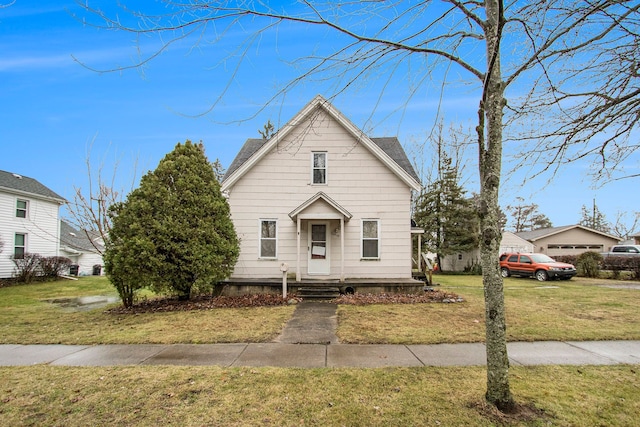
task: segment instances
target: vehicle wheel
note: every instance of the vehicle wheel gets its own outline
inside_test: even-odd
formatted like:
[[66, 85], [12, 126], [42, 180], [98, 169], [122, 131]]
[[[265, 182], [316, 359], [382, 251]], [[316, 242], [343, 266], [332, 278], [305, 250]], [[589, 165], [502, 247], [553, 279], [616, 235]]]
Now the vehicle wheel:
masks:
[[502, 268], [501, 269], [501, 275], [504, 279], [505, 278], [510, 276], [510, 272], [508, 268], [504, 267]]
[[544, 281], [548, 280], [548, 275], [546, 271], [542, 270], [539, 270], [535, 272], [535, 278], [539, 281]]

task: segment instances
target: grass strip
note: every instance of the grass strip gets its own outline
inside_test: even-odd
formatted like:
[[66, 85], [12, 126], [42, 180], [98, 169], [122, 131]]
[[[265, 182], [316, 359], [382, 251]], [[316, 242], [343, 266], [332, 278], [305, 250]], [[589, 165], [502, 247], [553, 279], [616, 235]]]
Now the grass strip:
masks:
[[519, 404], [519, 413], [507, 415], [499, 414], [483, 402], [485, 371], [480, 368], [307, 369], [192, 367], [167, 366], [88, 368], [41, 366], [0, 368], [0, 425], [40, 426], [45, 425], [82, 426], [86, 425], [143, 426], [168, 425], [254, 426], [258, 425], [299, 426], [369, 426], [414, 425], [479, 426], [508, 425], [520, 426], [635, 425], [640, 411], [638, 366], [576, 367], [512, 367], [512, 388]]

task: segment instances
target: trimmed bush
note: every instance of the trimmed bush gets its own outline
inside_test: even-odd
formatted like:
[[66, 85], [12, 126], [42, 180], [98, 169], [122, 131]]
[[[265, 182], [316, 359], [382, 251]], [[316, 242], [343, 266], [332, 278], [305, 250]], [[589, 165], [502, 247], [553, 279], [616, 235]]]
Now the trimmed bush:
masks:
[[55, 279], [61, 275], [68, 270], [72, 263], [72, 262], [69, 258], [58, 256], [53, 256], [51, 257], [42, 257], [40, 260], [40, 271], [42, 275], [45, 279]]
[[622, 271], [628, 271], [632, 273], [632, 279], [640, 279], [640, 257], [630, 256], [609, 256], [603, 260], [602, 264], [604, 269], [612, 271], [614, 278], [619, 278]]
[[586, 277], [593, 278], [599, 277], [600, 271], [599, 266], [601, 265], [603, 258], [599, 253], [589, 251], [581, 254], [577, 257], [576, 266], [579, 275]]
[[39, 254], [31, 253], [26, 253], [21, 257], [17, 258], [12, 255], [12, 260], [15, 266], [15, 268], [13, 276], [17, 282], [28, 284], [32, 282], [40, 273], [41, 260], [42, 258]]

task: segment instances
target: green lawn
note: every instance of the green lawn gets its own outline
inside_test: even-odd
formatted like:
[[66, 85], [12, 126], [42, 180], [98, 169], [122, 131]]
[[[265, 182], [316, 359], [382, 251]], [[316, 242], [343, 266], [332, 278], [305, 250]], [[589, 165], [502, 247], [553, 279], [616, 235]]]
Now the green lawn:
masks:
[[[568, 281], [539, 282], [533, 279], [519, 278], [507, 278], [504, 283], [508, 341], [572, 340], [619, 340], [640, 339], [640, 289], [617, 289], [596, 285], [603, 284], [618, 285], [625, 282], [579, 278]], [[339, 307], [339, 336], [342, 342], [363, 343], [394, 343], [409, 344], [484, 341], [484, 306], [481, 276], [439, 275], [434, 278], [441, 289], [457, 293], [466, 299], [464, 303], [448, 304], [346, 306]]]
[[[60, 367], [40, 365], [27, 367], [0, 367], [0, 425], [40, 426], [45, 425], [82, 426], [86, 425], [283, 426], [394, 426], [398, 425], [453, 426], [539, 426], [636, 425], [640, 406], [640, 365], [511, 367], [511, 388], [521, 409], [517, 415], [501, 415], [483, 401], [487, 374], [483, 367], [445, 368], [325, 369], [247, 368], [158, 366], [112, 367]], [[102, 309], [85, 312], [70, 312], [45, 301], [50, 298], [115, 294], [105, 278], [82, 278], [81, 280], [0, 288], [0, 322], [2, 343], [136, 343], [268, 341], [277, 335], [295, 307], [273, 307], [127, 315], [108, 314]], [[509, 339], [640, 339], [639, 290], [615, 289], [595, 286], [606, 281], [578, 280], [542, 283], [527, 279], [506, 279], [505, 284]], [[445, 304], [346, 306], [339, 307], [339, 334], [345, 342], [456, 342], [484, 340], [482, 286], [479, 276], [436, 276], [442, 287], [465, 297], [465, 303]]]
[[[101, 309], [84, 312], [69, 311], [47, 301], [54, 298], [88, 295], [116, 295], [105, 277], [86, 277], [76, 281], [67, 281], [0, 288], [0, 322], [3, 332], [0, 336], [0, 343], [44, 344], [49, 343], [79, 344], [116, 343], [191, 343], [258, 342], [270, 341], [277, 336], [294, 311], [294, 306], [250, 308], [223, 308], [202, 311], [135, 314], [113, 314]], [[509, 341], [640, 339], [640, 289], [616, 289], [595, 285], [604, 283], [617, 284], [622, 282], [577, 278], [568, 281], [540, 282], [531, 279], [509, 278], [504, 281]], [[338, 312], [339, 324], [338, 335], [344, 343], [402, 343], [406, 344], [472, 342], [484, 342], [484, 305], [481, 278], [477, 276], [438, 275], [436, 279], [442, 289], [457, 293], [465, 299], [464, 303], [442, 304], [340, 306]]]
[[71, 367], [36, 366], [30, 367], [0, 368], [0, 426], [79, 426], [98, 425], [121, 426], [151, 426], [168, 425], [191, 426], [484, 426], [508, 425], [529, 426], [635, 426], [640, 408], [638, 366], [578, 367], [515, 367], [511, 369], [512, 388], [518, 402], [528, 409], [516, 417], [500, 415], [484, 403], [485, 372], [481, 367], [464, 368], [309, 369], [192, 367], [160, 366], [75, 368]]
[[70, 311], [46, 301], [53, 298], [93, 295], [118, 295], [105, 277], [84, 277], [77, 281], [65, 281], [0, 288], [0, 323], [3, 332], [0, 336], [0, 343], [42, 344], [157, 343], [165, 344], [176, 343], [264, 342], [274, 339], [295, 310], [294, 306], [247, 308], [225, 308], [203, 311], [134, 314], [116, 314], [106, 313], [104, 308], [83, 312]]

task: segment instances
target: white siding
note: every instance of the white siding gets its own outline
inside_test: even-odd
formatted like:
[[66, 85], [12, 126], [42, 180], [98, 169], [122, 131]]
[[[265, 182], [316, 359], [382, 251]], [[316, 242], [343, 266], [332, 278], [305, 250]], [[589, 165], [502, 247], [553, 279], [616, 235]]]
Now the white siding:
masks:
[[[312, 122], [304, 122], [231, 187], [229, 199], [233, 220], [241, 242], [241, 252], [233, 277], [240, 278], [281, 277], [280, 266], [282, 262], [289, 263], [290, 271], [295, 271], [297, 249], [296, 223], [287, 215], [318, 192], [322, 192], [352, 214], [351, 220], [345, 223], [345, 278], [411, 278], [410, 188], [361, 144], [356, 141], [338, 122], [322, 111]], [[278, 218], [278, 260], [258, 260], [258, 218]], [[380, 259], [364, 261], [360, 259], [361, 218], [380, 219]], [[311, 185], [311, 151], [327, 151], [327, 185]], [[339, 220], [332, 220], [330, 224], [331, 278], [340, 277], [340, 235], [334, 231], [340, 227]], [[301, 240], [301, 274], [305, 278], [307, 270], [307, 221], [302, 221]], [[305, 212], [326, 211], [327, 206], [312, 206]]]
[[[23, 233], [27, 235], [25, 252], [35, 253], [45, 256], [58, 256], [59, 226], [59, 203], [10, 193], [2, 191], [0, 195], [0, 237], [5, 245], [0, 255], [0, 278], [7, 278], [12, 276], [14, 269], [14, 265], [11, 257], [14, 251], [15, 233]], [[16, 204], [18, 199], [28, 201], [28, 207], [27, 218], [16, 218]]]
[[100, 265], [102, 266], [100, 275], [104, 275], [104, 265], [101, 254], [96, 253], [86, 252], [78, 254], [77, 252], [68, 252], [64, 250], [61, 250], [60, 255], [71, 259], [72, 263], [79, 265], [78, 276], [84, 276], [93, 275], [93, 265]]

